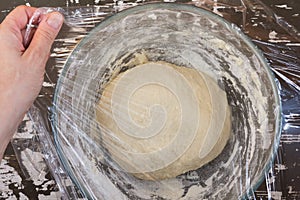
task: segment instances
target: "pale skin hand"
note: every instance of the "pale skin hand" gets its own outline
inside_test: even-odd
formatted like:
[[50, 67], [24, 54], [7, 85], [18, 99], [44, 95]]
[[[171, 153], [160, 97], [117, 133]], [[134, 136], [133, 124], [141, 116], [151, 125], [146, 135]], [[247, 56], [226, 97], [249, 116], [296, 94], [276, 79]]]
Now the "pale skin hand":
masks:
[[0, 25], [0, 162], [7, 145], [15, 132], [19, 124], [37, 96], [41, 88], [45, 70], [45, 66], [50, 54], [51, 46], [61, 27], [63, 22], [63, 16], [56, 12], [41, 16], [39, 25], [30, 44], [27, 49], [23, 45], [23, 38], [26, 25], [36, 9], [31, 7], [23, 6], [19, 6], [8, 15]]

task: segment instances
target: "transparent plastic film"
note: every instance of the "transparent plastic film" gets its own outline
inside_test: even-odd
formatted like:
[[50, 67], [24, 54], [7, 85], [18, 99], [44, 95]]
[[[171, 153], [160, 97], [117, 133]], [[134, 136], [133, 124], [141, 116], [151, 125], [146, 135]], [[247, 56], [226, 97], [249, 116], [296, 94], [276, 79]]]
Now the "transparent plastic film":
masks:
[[[270, 198], [277, 188], [270, 183], [274, 171], [273, 162], [281, 164], [280, 152], [276, 157], [281, 135], [284, 141], [285, 134], [294, 135], [298, 129], [299, 81], [297, 77], [299, 65], [299, 34], [295, 26], [285, 21], [259, 1], [239, 1], [228, 3], [221, 1], [195, 1], [186, 3], [197, 6], [168, 3], [153, 3], [119, 2], [102, 6], [55, 8], [39, 8], [28, 26], [26, 41], [30, 41], [30, 37], [40, 15], [55, 11], [62, 13], [65, 17], [65, 24], [55, 43], [46, 71], [45, 81], [39, 97], [30, 111], [30, 116], [38, 130], [39, 142], [46, 159], [65, 198], [78, 198], [82, 195], [89, 199], [254, 199], [259, 193], [255, 192], [262, 182], [266, 180], [267, 194]], [[258, 19], [262, 15], [261, 23], [266, 24], [265, 30], [256, 35], [251, 25], [253, 12]], [[250, 35], [251, 41], [244, 33]], [[276, 30], [268, 29], [276, 26]], [[255, 45], [259, 46], [261, 51]]]

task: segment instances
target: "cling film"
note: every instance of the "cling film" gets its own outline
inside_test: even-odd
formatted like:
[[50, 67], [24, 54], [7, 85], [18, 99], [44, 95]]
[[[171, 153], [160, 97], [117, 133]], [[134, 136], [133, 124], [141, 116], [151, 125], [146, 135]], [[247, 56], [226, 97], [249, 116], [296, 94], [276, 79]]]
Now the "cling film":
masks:
[[[299, 83], [298, 79], [299, 57], [299, 33], [296, 27], [276, 14], [273, 10], [261, 2], [254, 1], [199, 1], [156, 4], [158, 2], [118, 2], [101, 6], [53, 8], [40, 8], [34, 17], [57, 10], [65, 16], [65, 23], [60, 34], [56, 40], [46, 69], [45, 82], [38, 98], [29, 112], [29, 116], [34, 122], [40, 148], [64, 198], [115, 199], [253, 199], [262, 194], [260, 183], [266, 181], [266, 196], [273, 197], [278, 193], [278, 187], [273, 181], [277, 169], [283, 166], [281, 144], [298, 142], [299, 110]], [[34, 27], [29, 25], [27, 31], [28, 42]], [[203, 121], [208, 124], [204, 131], [198, 131], [204, 125], [195, 123]], [[229, 139], [224, 136], [226, 128], [230, 127]], [[214, 140], [205, 139], [207, 134], [214, 135]], [[182, 134], [188, 126], [188, 134]], [[202, 151], [199, 146], [207, 145]], [[175, 131], [176, 138], [170, 138]], [[31, 25], [36, 25], [33, 17]], [[225, 114], [228, 105], [230, 112]], [[146, 3], [146, 7], [139, 6]], [[214, 117], [205, 119], [210, 115]]]

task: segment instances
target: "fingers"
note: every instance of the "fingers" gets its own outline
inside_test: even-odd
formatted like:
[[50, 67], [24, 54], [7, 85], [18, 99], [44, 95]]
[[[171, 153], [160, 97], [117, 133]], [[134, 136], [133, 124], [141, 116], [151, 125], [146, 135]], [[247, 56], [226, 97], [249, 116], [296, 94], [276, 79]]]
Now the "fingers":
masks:
[[49, 57], [51, 47], [63, 23], [64, 18], [61, 14], [57, 12], [53, 12], [42, 17], [42, 19], [35, 33], [29, 46], [22, 56], [30, 62], [37, 64], [37, 67], [44, 67]]
[[4, 20], [1, 24], [1, 39], [4, 40], [7, 47], [10, 47], [10, 49], [17, 52], [21, 54], [24, 49], [23, 45], [22, 44], [23, 38], [22, 31], [25, 29], [26, 25], [33, 14], [36, 10], [36, 8], [34, 8], [26, 6], [19, 6], [11, 12]]
[[21, 30], [25, 28], [29, 20], [30, 19], [37, 8], [25, 6], [26, 5], [21, 5], [23, 6], [19, 6], [12, 11], [4, 20], [2, 24], [4, 23], [5, 24], [12, 27], [16, 27], [19, 30]]

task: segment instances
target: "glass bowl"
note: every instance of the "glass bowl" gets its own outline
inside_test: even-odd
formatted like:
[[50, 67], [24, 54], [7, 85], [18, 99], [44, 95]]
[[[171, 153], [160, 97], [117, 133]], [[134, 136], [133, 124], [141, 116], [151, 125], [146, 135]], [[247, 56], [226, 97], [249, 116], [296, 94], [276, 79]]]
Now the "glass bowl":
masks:
[[[80, 42], [69, 57], [57, 84], [53, 104], [53, 117], [52, 124], [56, 146], [59, 156], [66, 170], [74, 182], [86, 197], [90, 199], [240, 199], [252, 194], [267, 173], [277, 149], [281, 130], [281, 106], [277, 88], [274, 78], [262, 54], [244, 34], [235, 26], [216, 15], [203, 9], [188, 5], [168, 3], [155, 3], [127, 9], [108, 18], [91, 31], [89, 35]], [[128, 61], [134, 54], [142, 52], [150, 62], [162, 61], [194, 69], [211, 77], [226, 94], [231, 113], [231, 135], [223, 151], [212, 161], [197, 169], [186, 172], [175, 177], [162, 180], [142, 180], [123, 170], [110, 155], [103, 143], [103, 136], [105, 132], [95, 117], [95, 110], [105, 86], [117, 74], [127, 70]]]

